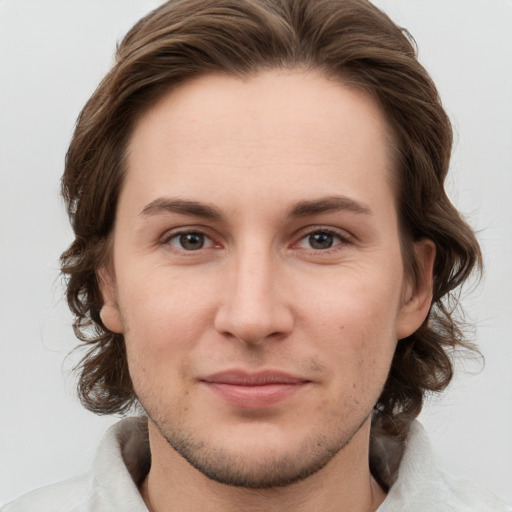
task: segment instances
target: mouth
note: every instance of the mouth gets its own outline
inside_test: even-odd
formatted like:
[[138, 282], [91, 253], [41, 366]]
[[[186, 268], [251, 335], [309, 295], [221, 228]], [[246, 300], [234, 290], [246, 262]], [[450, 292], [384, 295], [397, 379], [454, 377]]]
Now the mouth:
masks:
[[206, 377], [200, 381], [217, 397], [231, 405], [246, 409], [266, 408], [281, 403], [306, 387], [310, 382], [309, 380], [280, 371], [265, 371], [254, 373], [235, 370], [217, 373]]

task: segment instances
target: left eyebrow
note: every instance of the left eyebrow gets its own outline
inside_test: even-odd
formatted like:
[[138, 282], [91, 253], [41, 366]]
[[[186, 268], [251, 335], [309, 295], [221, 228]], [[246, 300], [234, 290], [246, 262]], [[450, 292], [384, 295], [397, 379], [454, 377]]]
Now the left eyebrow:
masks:
[[139, 215], [150, 216], [166, 213], [175, 213], [194, 216], [212, 220], [222, 220], [223, 216], [218, 209], [207, 204], [189, 200], [174, 198], [161, 197], [156, 199], [145, 206]]
[[369, 206], [346, 196], [330, 196], [313, 200], [306, 200], [296, 203], [290, 210], [288, 216], [291, 217], [302, 217], [330, 212], [341, 211], [347, 211], [353, 213], [367, 215], [372, 215], [373, 213]]

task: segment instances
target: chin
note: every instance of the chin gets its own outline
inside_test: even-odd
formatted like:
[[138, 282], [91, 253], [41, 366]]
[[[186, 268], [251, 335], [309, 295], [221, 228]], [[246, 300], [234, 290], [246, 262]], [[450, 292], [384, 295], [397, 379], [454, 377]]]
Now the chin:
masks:
[[287, 486], [304, 479], [325, 467], [334, 456], [344, 447], [343, 443], [332, 446], [320, 437], [307, 439], [298, 447], [293, 450], [287, 450], [282, 444], [277, 451], [274, 444], [267, 446], [261, 443], [257, 446], [247, 446], [247, 442], [238, 446], [234, 443], [227, 447], [220, 446], [216, 444], [198, 443], [186, 438], [178, 439], [174, 438], [166, 439], [170, 446], [191, 465], [209, 479], [225, 485], [256, 489], [261, 489]]
[[312, 475], [321, 470], [338, 455], [360, 429], [362, 424], [348, 432], [338, 428], [334, 434], [316, 433], [311, 429], [307, 432], [292, 432], [270, 425], [246, 425], [234, 432], [219, 432], [219, 430], [199, 433], [190, 429], [172, 427], [165, 423], [152, 420], [159, 432], [173, 451], [184, 459], [193, 467], [209, 479], [228, 486], [256, 489], [264, 489], [282, 487], [294, 484]]

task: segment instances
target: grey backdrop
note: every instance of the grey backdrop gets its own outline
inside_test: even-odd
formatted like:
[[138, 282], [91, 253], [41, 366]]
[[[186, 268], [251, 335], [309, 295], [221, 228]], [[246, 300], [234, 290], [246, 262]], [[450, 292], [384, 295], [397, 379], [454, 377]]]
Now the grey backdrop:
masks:
[[[110, 65], [115, 43], [136, 19], [160, 2], [153, 0], [0, 0], [0, 340], [1, 346], [0, 369], [0, 504], [34, 488], [82, 472], [88, 467], [100, 435], [116, 418], [98, 418], [82, 409], [74, 396], [74, 382], [69, 370], [76, 358], [65, 356], [75, 344], [58, 274], [58, 256], [70, 241], [70, 231], [57, 193], [64, 155], [78, 112]], [[420, 59], [435, 78], [455, 128], [456, 142], [449, 186], [451, 197], [479, 232], [487, 266], [484, 282], [465, 299], [468, 312], [477, 325], [476, 336], [487, 361], [483, 372], [474, 376], [475, 364], [464, 363], [459, 377], [442, 399], [434, 399], [422, 415], [442, 464], [449, 472], [478, 481], [512, 503], [512, 488], [512, 220], [512, 0], [380, 0], [376, 3], [414, 34], [420, 49]]]

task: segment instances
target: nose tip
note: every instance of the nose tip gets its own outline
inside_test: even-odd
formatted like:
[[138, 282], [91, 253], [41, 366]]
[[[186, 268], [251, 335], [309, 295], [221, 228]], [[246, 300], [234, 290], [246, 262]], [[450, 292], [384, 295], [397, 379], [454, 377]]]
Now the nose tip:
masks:
[[261, 317], [254, 320], [241, 318], [241, 316], [231, 315], [226, 321], [219, 321], [217, 324], [217, 330], [226, 336], [236, 339], [241, 342], [248, 345], [258, 345], [270, 340], [279, 340], [287, 336], [287, 330], [283, 325], [279, 326], [275, 321], [262, 321]]
[[284, 286], [268, 272], [261, 271], [255, 272], [253, 266], [250, 272], [238, 272], [236, 278], [225, 283], [224, 289], [223, 300], [218, 309], [215, 320], [215, 328], [220, 333], [250, 345], [260, 344], [266, 341], [283, 339], [292, 331], [294, 320], [292, 311], [283, 294]]
[[249, 304], [254, 304], [254, 300], [241, 299], [236, 300], [230, 305], [226, 304], [219, 309], [215, 323], [216, 330], [222, 334], [236, 339], [246, 344], [255, 345], [271, 339], [276, 340], [284, 338], [291, 332], [293, 321], [291, 314], [284, 305], [278, 305], [268, 297], [262, 299], [255, 308]]

